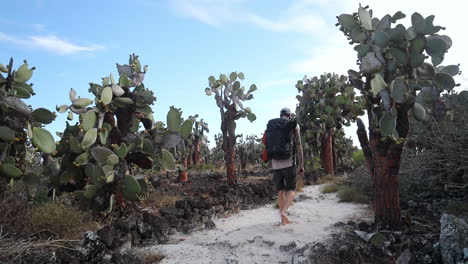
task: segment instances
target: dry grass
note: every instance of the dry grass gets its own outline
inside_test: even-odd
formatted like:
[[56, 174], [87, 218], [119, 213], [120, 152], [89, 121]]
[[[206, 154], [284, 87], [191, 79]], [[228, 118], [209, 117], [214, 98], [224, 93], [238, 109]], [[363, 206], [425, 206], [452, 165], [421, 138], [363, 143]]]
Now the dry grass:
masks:
[[38, 240], [30, 238], [23, 239], [13, 238], [7, 236], [3, 236], [0, 231], [0, 263], [51, 263], [51, 258], [52, 250], [55, 252], [60, 251], [63, 253], [70, 255], [80, 255], [78, 248], [79, 240]]
[[147, 206], [152, 206], [158, 208], [163, 208], [174, 207], [176, 202], [177, 201], [181, 199], [181, 197], [177, 195], [171, 195], [163, 194], [155, 192], [152, 192], [144, 202]]
[[298, 177], [296, 181], [296, 191], [298, 192], [302, 192], [305, 185], [305, 182], [303, 177]]
[[86, 231], [94, 231], [99, 228], [99, 224], [95, 221], [92, 220], [91, 214], [82, 211], [75, 207], [70, 206], [66, 206], [62, 204], [51, 202], [30, 207], [28, 211], [24, 215], [22, 222], [23, 229], [22, 232], [30, 234], [37, 234], [41, 237], [51, 237], [59, 239], [66, 239], [71, 240], [80, 238], [82, 233]]
[[344, 179], [343, 178], [336, 175], [327, 174], [326, 176], [322, 177], [317, 180], [317, 184], [334, 183], [342, 183]]
[[334, 183], [329, 183], [331, 184], [327, 184], [321, 187], [321, 193], [325, 193], [323, 194], [330, 193], [334, 193], [339, 191], [340, 187], [340, 186]]
[[352, 186], [341, 186], [338, 192], [338, 198], [339, 196], [341, 202], [349, 202], [364, 203], [368, 203], [370, 200], [367, 194], [362, 190], [356, 187]]
[[153, 264], [158, 263], [167, 256], [163, 255], [158, 252], [145, 252], [141, 254], [141, 255], [143, 259], [143, 263], [148, 264]]

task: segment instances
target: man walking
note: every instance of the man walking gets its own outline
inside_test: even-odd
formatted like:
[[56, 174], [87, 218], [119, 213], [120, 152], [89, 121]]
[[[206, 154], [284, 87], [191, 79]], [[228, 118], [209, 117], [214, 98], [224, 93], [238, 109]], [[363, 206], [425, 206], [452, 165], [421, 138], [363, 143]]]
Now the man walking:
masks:
[[303, 152], [300, 135], [300, 128], [296, 121], [291, 119], [291, 110], [288, 108], [283, 108], [280, 112], [280, 118], [270, 120], [267, 125], [266, 138], [266, 146], [268, 158], [272, 160], [273, 177], [273, 181], [278, 192], [278, 201], [281, 219], [281, 224], [284, 225], [291, 223], [287, 215], [287, 211], [294, 199], [296, 186], [296, 176], [298, 172], [303, 178], [304, 172]]

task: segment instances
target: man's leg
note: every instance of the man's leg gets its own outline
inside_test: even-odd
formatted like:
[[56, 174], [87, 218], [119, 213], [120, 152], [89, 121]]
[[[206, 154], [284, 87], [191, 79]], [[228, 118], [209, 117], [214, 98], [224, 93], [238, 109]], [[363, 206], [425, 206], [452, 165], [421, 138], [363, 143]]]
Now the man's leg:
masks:
[[295, 196], [296, 180], [295, 166], [288, 168], [287, 175], [285, 175], [285, 187], [286, 187], [284, 192], [285, 198], [283, 210], [284, 214], [286, 217], [284, 219], [287, 224], [291, 223], [287, 217], [287, 211], [292, 204], [293, 201]]
[[284, 208], [283, 206], [285, 213], [291, 205], [294, 199], [295, 195], [295, 191], [291, 190], [285, 192], [285, 197]]
[[282, 190], [278, 191], [278, 204], [280, 211], [281, 212], [282, 212], [285, 205], [285, 197], [284, 192], [285, 191]]

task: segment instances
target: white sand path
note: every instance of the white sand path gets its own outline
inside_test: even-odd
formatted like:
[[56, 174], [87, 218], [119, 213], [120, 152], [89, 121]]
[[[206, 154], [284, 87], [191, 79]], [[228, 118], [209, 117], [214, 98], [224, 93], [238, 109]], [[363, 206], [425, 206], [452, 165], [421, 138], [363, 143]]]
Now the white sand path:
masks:
[[294, 203], [289, 210], [289, 219], [294, 222], [285, 226], [280, 226], [279, 210], [274, 208], [273, 204], [269, 204], [260, 208], [242, 211], [227, 218], [215, 219], [216, 228], [212, 230], [207, 230], [186, 234], [178, 233], [172, 236], [167, 244], [148, 247], [143, 250], [148, 251], [157, 251], [167, 256], [161, 263], [166, 264], [186, 263], [195, 264], [210, 264], [233, 263], [243, 264], [260, 263], [291, 263], [295, 250], [307, 244], [324, 239], [333, 232], [331, 225], [339, 221], [347, 221], [355, 217], [369, 216], [370, 212], [366, 205], [338, 202], [337, 194], [320, 194], [320, 185], [307, 186], [297, 195], [307, 198]]

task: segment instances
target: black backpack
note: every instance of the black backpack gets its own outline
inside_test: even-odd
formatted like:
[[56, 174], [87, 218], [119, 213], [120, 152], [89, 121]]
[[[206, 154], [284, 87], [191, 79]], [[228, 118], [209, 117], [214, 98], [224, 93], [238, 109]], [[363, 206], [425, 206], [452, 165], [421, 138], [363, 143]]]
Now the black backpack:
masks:
[[273, 159], [282, 160], [290, 158], [293, 155], [294, 143], [292, 140], [293, 133], [297, 125], [297, 121], [281, 118], [277, 118], [269, 121], [267, 125], [266, 136], [266, 148], [267, 156], [269, 160]]

